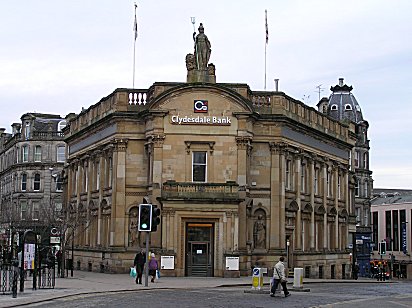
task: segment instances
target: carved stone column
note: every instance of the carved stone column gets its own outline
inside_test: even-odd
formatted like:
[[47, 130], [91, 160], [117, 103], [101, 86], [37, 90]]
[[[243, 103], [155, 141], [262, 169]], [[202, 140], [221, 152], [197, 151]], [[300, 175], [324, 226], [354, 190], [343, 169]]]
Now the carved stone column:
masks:
[[314, 186], [315, 170], [315, 161], [316, 157], [317, 156], [313, 155], [309, 159], [309, 186], [310, 198], [310, 202], [312, 206], [311, 220], [310, 229], [309, 239], [310, 239], [309, 247], [310, 251], [315, 249], [315, 190]]
[[124, 213], [126, 213], [126, 194], [125, 196], [126, 188], [126, 152], [128, 141], [127, 139], [114, 139], [112, 143], [114, 144], [113, 159], [113, 173], [112, 196], [111, 225], [110, 236], [113, 240], [112, 246], [126, 247], [127, 245], [124, 234], [124, 226], [126, 226], [126, 221]]
[[284, 174], [285, 158], [284, 151], [286, 144], [282, 143], [270, 143], [271, 157], [270, 188], [271, 186], [270, 226], [266, 233], [270, 234], [269, 245], [269, 249], [285, 249], [285, 179]]

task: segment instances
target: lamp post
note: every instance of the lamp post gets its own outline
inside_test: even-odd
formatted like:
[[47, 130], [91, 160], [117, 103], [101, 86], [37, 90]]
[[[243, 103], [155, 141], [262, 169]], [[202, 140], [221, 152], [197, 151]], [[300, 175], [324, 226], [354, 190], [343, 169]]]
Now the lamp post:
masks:
[[286, 253], [287, 267], [289, 270], [289, 249], [290, 243], [289, 239], [287, 239], [286, 244]]

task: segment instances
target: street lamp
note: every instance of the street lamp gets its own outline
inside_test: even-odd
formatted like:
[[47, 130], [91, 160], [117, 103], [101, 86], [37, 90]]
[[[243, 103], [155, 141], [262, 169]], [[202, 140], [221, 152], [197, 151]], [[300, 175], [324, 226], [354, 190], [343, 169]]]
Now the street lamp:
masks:
[[287, 264], [287, 268], [289, 268], [289, 249], [290, 243], [289, 239], [287, 239], [286, 244], [286, 256]]

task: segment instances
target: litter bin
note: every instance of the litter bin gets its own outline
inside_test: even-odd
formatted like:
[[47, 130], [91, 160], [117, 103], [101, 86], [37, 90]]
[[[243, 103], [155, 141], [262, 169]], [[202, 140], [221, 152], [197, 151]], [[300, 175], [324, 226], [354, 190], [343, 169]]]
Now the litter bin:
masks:
[[66, 262], [66, 267], [68, 270], [72, 270], [74, 269], [73, 266], [73, 259], [67, 259]]

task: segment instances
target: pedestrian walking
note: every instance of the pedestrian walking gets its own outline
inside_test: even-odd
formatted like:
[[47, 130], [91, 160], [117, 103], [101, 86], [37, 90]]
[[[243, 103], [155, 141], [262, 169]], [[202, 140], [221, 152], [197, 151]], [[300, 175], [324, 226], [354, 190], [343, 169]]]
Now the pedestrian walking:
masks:
[[152, 277], [151, 282], [153, 283], [156, 277], [156, 273], [158, 269], [158, 263], [155, 257], [155, 255], [153, 252], [151, 255], [151, 258], [149, 262], [149, 275]]
[[136, 269], [137, 274], [136, 279], [136, 284], [142, 284], [142, 276], [146, 259], [146, 254], [144, 249], [141, 249], [136, 255], [134, 259], [134, 265]]
[[290, 296], [290, 293], [287, 288], [287, 281], [285, 273], [284, 258], [282, 255], [274, 268], [273, 279], [270, 296], [273, 297], [275, 296], [275, 293], [279, 283], [280, 283], [283, 289], [284, 295], [286, 297]]
[[57, 276], [60, 277], [62, 276], [61, 270], [62, 262], [62, 252], [59, 247], [56, 253], [55, 256], [56, 254], [57, 265], [58, 269], [57, 272]]

